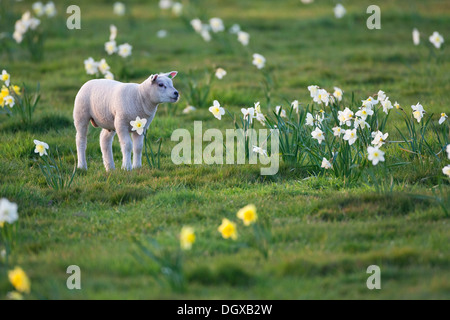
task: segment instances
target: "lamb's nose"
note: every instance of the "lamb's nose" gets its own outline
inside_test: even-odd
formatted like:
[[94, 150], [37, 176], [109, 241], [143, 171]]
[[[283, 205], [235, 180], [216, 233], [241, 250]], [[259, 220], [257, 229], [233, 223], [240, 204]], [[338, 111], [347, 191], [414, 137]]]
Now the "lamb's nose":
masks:
[[177, 91], [174, 92], [175, 97], [178, 97], [179, 96], [179, 92]]

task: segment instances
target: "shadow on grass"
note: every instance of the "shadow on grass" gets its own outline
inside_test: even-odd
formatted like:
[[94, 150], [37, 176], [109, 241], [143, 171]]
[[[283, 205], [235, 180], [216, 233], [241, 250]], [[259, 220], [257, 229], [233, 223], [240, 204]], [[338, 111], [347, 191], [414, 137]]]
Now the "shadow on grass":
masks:
[[0, 126], [0, 130], [3, 131], [13, 133], [19, 132], [21, 131], [30, 132], [34, 134], [40, 134], [48, 132], [52, 130], [58, 131], [62, 129], [70, 128], [74, 128], [73, 120], [59, 115], [48, 115], [43, 117], [36, 120], [33, 120], [31, 124], [27, 125], [23, 125], [21, 121], [17, 117], [11, 120]]

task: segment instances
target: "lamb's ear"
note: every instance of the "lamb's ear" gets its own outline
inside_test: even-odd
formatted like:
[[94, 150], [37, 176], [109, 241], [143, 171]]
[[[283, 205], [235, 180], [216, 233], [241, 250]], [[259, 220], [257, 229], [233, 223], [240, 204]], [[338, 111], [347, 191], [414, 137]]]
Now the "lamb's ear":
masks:
[[150, 79], [153, 84], [157, 79], [158, 77], [158, 74], [153, 74], [155, 75], [151, 75]]
[[173, 71], [169, 73], [168, 72], [168, 77], [172, 79], [176, 77], [178, 73], [177, 71]]

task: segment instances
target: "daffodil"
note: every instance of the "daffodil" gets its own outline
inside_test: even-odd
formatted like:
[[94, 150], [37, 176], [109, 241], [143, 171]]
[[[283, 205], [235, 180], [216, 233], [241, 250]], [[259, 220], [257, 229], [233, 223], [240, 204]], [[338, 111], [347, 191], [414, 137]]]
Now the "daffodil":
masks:
[[337, 127], [332, 128], [334, 136], [339, 137], [344, 133], [341, 127], [335, 126]]
[[266, 150], [262, 148], [257, 146], [253, 146], [253, 152], [267, 157], [268, 156], [267, 154], [267, 150]]
[[9, 87], [10, 83], [10, 74], [5, 70], [3, 70], [1, 76], [1, 80], [5, 83], [6, 87]]
[[222, 19], [215, 17], [216, 18], [211, 18], [209, 22], [210, 22], [211, 30], [215, 33], [221, 32], [225, 30], [225, 28]]
[[275, 111], [276, 114], [283, 118], [286, 118], [287, 117], [286, 112], [281, 106], [276, 106]]
[[105, 59], [102, 59], [98, 64], [98, 68], [101, 73], [104, 74], [110, 70], [110, 66], [108, 64]]
[[322, 161], [321, 167], [327, 170], [332, 168], [332, 164], [324, 157]]
[[362, 107], [361, 107], [359, 111], [357, 111], [355, 115], [358, 117], [362, 118], [360, 119], [366, 120], [368, 116], [370, 116], [374, 114], [374, 112], [371, 108], [364, 106]]
[[114, 2], [113, 11], [115, 15], [121, 16], [125, 15], [126, 8], [125, 5], [121, 2], [116, 2], [115, 4]]
[[8, 276], [9, 280], [16, 290], [22, 293], [26, 293], [29, 294], [31, 288], [30, 281], [28, 277], [21, 267], [17, 267], [16, 268], [8, 272]]
[[227, 239], [232, 238], [230, 239], [236, 240], [237, 238], [236, 224], [227, 219], [223, 219], [222, 222], [223, 223], [219, 226], [218, 230], [222, 235], [223, 238]]
[[183, 227], [180, 233], [180, 245], [183, 250], [190, 250], [195, 242], [196, 238], [194, 231], [195, 230], [191, 227], [185, 227], [187, 226]]
[[84, 61], [85, 68], [88, 75], [94, 75], [98, 73], [98, 63], [91, 57]]
[[429, 40], [435, 47], [439, 49], [444, 42], [444, 38], [438, 33], [440, 32], [435, 31], [429, 38]]
[[376, 147], [368, 147], [368, 159], [373, 162], [372, 163], [373, 165], [377, 165], [380, 162], [384, 162], [385, 160], [384, 155], [386, 154], [382, 151], [378, 149], [380, 148]]
[[211, 40], [211, 35], [208, 28], [203, 27], [201, 31], [200, 32], [201, 37], [202, 37], [205, 42], [210, 42]]
[[183, 109], [182, 113], [184, 114], [188, 114], [192, 112], [196, 111], [196, 108], [192, 106], [188, 106], [184, 109]]
[[117, 27], [114, 25], [110, 25], [110, 39], [108, 40], [113, 41], [115, 41], [116, 37], [117, 37], [118, 31]]
[[378, 100], [376, 100], [372, 97], [368, 97], [366, 100], [362, 100], [362, 104], [364, 108], [365, 105], [365, 107], [372, 108], [378, 104]]
[[366, 126], [370, 128], [369, 122], [368, 124], [364, 119], [360, 118], [359, 119], [358, 117], [354, 119], [354, 128], [357, 129], [358, 127], [362, 129], [364, 129]]
[[239, 24], [234, 24], [230, 27], [229, 32], [232, 34], [239, 34], [237, 33], [241, 31], [241, 28]]
[[16, 203], [13, 203], [6, 199], [7, 198], [2, 198], [0, 201], [0, 227], [3, 227], [5, 223], [12, 224], [18, 220], [18, 207]]
[[157, 31], [157, 37], [163, 39], [161, 38], [166, 38], [168, 34], [167, 30], [162, 29], [162, 30]]
[[132, 127], [132, 131], [136, 131], [137, 134], [142, 135], [145, 129], [145, 127], [147, 123], [147, 119], [142, 119], [138, 116], [135, 121], [131, 121], [130, 124]]
[[311, 132], [312, 137], [318, 141], [320, 145], [325, 139], [325, 137], [323, 132], [320, 128], [316, 128], [315, 130]]
[[13, 86], [12, 87], [12, 88], [15, 94], [19, 96], [21, 95], [21, 88], [19, 86], [15, 85]]
[[183, 4], [178, 2], [177, 2], [172, 5], [172, 13], [176, 16], [178, 17], [181, 16], [183, 9]]
[[3, 98], [3, 102], [5, 105], [10, 107], [10, 108], [14, 107], [15, 103], [15, 101], [14, 97], [13, 97], [9, 95]]
[[448, 157], [449, 160], [450, 158], [450, 143], [448, 146], [447, 144], [446, 150]]
[[308, 89], [310, 93], [311, 98], [315, 99], [316, 95], [317, 97], [317, 93], [319, 89], [320, 88], [316, 85], [312, 85], [308, 86]]
[[251, 204], [250, 204], [239, 210], [237, 214], [237, 217], [242, 220], [245, 226], [248, 226], [256, 222], [258, 218], [257, 213], [257, 211], [255, 205]]
[[227, 73], [223, 68], [218, 68], [215, 73], [215, 76], [219, 79], [221, 79], [219, 80], [223, 79], [224, 75], [225, 77]]
[[42, 2], [35, 2], [34, 4], [33, 2], [32, 9], [33, 11], [36, 16], [40, 17], [44, 15], [44, 6]]
[[333, 95], [337, 100], [338, 101], [342, 101], [343, 97], [343, 93], [342, 89], [338, 88], [339, 87], [334, 87], [334, 90]]
[[294, 100], [291, 104], [291, 107], [296, 111], [297, 115], [299, 111], [299, 104], [298, 100]]
[[414, 46], [415, 44], [416, 46], [420, 44], [420, 32], [415, 28], [414, 27], [412, 34]]
[[202, 31], [203, 27], [203, 25], [200, 19], [197, 18], [192, 20], [191, 21], [190, 23], [194, 30], [198, 33], [200, 33]]
[[253, 108], [247, 108], [249, 109], [242, 108], [241, 111], [243, 115], [244, 120], [248, 120], [250, 124], [252, 123], [253, 119], [254, 117], [255, 119], [255, 109]]
[[417, 103], [417, 105], [412, 105], [411, 107], [413, 111], [413, 116], [420, 124], [420, 122], [424, 115], [425, 111], [423, 107], [420, 103]]
[[334, 13], [336, 18], [341, 19], [346, 14], [346, 10], [344, 6], [342, 4], [338, 3], [334, 8]]
[[249, 43], [250, 37], [249, 33], [243, 31], [239, 31], [237, 32], [238, 40], [243, 46], [247, 46]]
[[258, 121], [264, 126], [266, 125], [265, 120], [266, 120], [264, 114], [261, 113], [257, 113], [255, 119], [256, 117], [257, 122]]
[[450, 177], [450, 165], [448, 165], [444, 167], [442, 171], [443, 171], [443, 173], [449, 177]]
[[259, 101], [254, 103], [254, 108], [256, 113], [262, 113], [261, 110], [260, 102]]
[[389, 135], [389, 133], [384, 134], [380, 131], [376, 131], [378, 132], [372, 132], [372, 135], [373, 141], [370, 143], [375, 146], [379, 148], [385, 144], [385, 142]]
[[265, 57], [257, 53], [253, 54], [253, 65], [254, 65], [259, 69], [260, 69], [264, 68], [266, 61]]
[[382, 102], [386, 100], [387, 96], [384, 91], [380, 90], [379, 91], [377, 94], [377, 97], [380, 102]]
[[348, 108], [347, 109], [346, 107], [344, 111], [338, 111], [338, 119], [340, 122], [340, 126], [344, 125], [351, 126], [351, 121], [353, 118], [354, 113]]
[[319, 104], [325, 103], [325, 104], [327, 107], [330, 100], [330, 97], [328, 92], [327, 91], [323, 89], [319, 89], [317, 92], [317, 94], [314, 98], [314, 102], [318, 103]]
[[172, 1], [170, 0], [160, 0], [159, 5], [160, 9], [165, 10], [167, 10], [171, 8], [172, 6]]
[[122, 57], [122, 58], [126, 58], [130, 56], [131, 56], [132, 52], [132, 46], [130, 44], [126, 43], [121, 45], [118, 48], [118, 55]]
[[351, 145], [355, 143], [358, 137], [357, 136], [357, 131], [356, 129], [350, 130], [351, 129], [347, 130], [346, 129], [343, 139], [347, 141], [348, 141], [349, 145]]
[[397, 109], [401, 109], [401, 108], [400, 104], [396, 101], [394, 104], [394, 107]]
[[308, 112], [306, 116], [306, 125], [310, 126], [314, 126], [314, 118], [312, 114]]
[[393, 107], [392, 102], [388, 99], [390, 98], [387, 98], [381, 102], [383, 109], [383, 113], [384, 111], [387, 115], [389, 112], [389, 110], [393, 109]]
[[40, 156], [47, 155], [47, 150], [49, 149], [49, 145], [47, 143], [39, 141], [40, 140], [34, 140], [35, 148], [35, 153], [39, 153]]
[[210, 107], [209, 110], [214, 116], [216, 118], [219, 120], [221, 120], [222, 115], [226, 114], [225, 113], [225, 109], [221, 107], [219, 102], [216, 100], [214, 100], [213, 104], [214, 105]]
[[105, 79], [112, 80], [114, 80], [114, 74], [112, 72], [108, 71], [107, 70], [104, 74]]
[[118, 48], [115, 40], [111, 40], [111, 41], [105, 43], [105, 51], [109, 54], [107, 55], [111, 55], [117, 52]]
[[439, 123], [440, 125], [445, 122], [448, 117], [445, 113], [441, 113], [441, 118], [440, 116]]
[[56, 14], [56, 9], [55, 4], [51, 1], [47, 3], [44, 8], [44, 11], [47, 17], [54, 17]]

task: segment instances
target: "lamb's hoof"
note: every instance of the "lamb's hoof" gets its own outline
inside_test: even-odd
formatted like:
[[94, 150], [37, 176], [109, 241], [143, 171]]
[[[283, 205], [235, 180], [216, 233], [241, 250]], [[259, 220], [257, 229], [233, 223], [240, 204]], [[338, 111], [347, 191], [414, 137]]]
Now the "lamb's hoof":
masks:
[[83, 166], [79, 166], [78, 165], [77, 170], [87, 171], [87, 165]]

